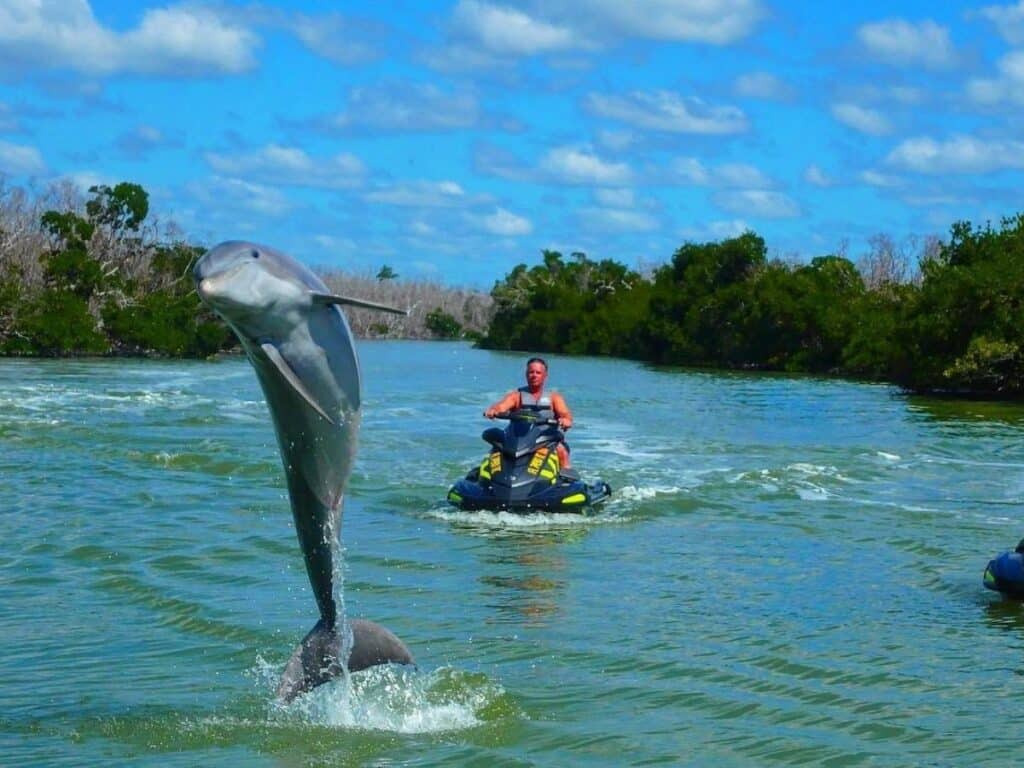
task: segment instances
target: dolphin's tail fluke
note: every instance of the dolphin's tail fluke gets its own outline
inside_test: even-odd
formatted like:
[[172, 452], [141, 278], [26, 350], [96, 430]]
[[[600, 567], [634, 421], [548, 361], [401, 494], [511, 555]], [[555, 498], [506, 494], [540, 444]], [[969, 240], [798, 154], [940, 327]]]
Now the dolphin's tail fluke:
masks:
[[[277, 698], [287, 704], [301, 694], [327, 682], [342, 673], [340, 661], [342, 642], [336, 627], [329, 626], [322, 618], [307, 635], [296, 649], [286, 666], [277, 690]], [[353, 642], [347, 664], [349, 672], [356, 672], [372, 666], [389, 663], [414, 664], [413, 657], [401, 640], [384, 627], [367, 620], [357, 619], [350, 622], [353, 635]]]

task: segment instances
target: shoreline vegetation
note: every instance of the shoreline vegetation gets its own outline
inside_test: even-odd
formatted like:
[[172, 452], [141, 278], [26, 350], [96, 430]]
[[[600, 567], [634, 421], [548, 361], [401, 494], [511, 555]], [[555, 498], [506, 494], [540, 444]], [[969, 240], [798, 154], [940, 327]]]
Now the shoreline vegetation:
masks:
[[[660, 364], [716, 369], [803, 372], [893, 383], [910, 392], [1015, 400], [1024, 397], [1024, 213], [991, 225], [953, 224], [948, 241], [932, 238], [900, 245], [882, 234], [870, 240], [871, 250], [855, 263], [842, 252], [819, 256], [804, 264], [768, 258], [764, 240], [752, 231], [716, 242], [682, 244], [667, 263], [640, 274], [613, 260], [593, 261], [582, 253], [543, 252], [541, 265], [518, 265], [488, 293], [402, 279], [386, 264], [374, 275], [355, 275], [334, 269], [315, 269], [332, 291], [412, 310], [404, 319], [360, 309], [346, 310], [353, 332], [361, 338], [465, 338], [491, 349], [613, 356]], [[0, 356], [69, 356], [76, 355], [204, 357], [236, 347], [235, 339], [222, 322], [201, 305], [192, 285], [191, 267], [206, 248], [187, 243], [175, 227], [148, 219], [148, 193], [135, 183], [91, 187], [85, 200], [67, 184], [33, 195], [0, 179]]]
[[[207, 248], [189, 244], [174, 226], [149, 219], [149, 194], [140, 186], [129, 182], [91, 187], [85, 200], [69, 185], [52, 187], [34, 196], [22, 188], [9, 186], [0, 177], [0, 356], [114, 356], [203, 357], [237, 348], [236, 338], [218, 318], [202, 305], [194, 288], [190, 269]], [[363, 338], [478, 338], [485, 332], [493, 301], [485, 292], [443, 286], [438, 282], [402, 279], [386, 264], [376, 274], [358, 275], [331, 268], [313, 268], [331, 290], [409, 310], [409, 316], [401, 317], [355, 308], [345, 311], [354, 334]]]

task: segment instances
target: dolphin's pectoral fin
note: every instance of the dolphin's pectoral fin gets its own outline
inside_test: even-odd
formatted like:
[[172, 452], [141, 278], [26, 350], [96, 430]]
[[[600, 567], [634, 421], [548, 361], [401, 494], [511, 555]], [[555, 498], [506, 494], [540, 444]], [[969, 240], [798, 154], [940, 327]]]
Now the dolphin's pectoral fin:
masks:
[[259, 346], [281, 375], [295, 391], [329, 423], [334, 424], [333, 420], [320, 405], [302, 382], [294, 370], [283, 357], [278, 349], [269, 342], [264, 342]]
[[311, 294], [313, 302], [319, 304], [332, 304], [347, 305], [371, 309], [402, 315], [409, 315], [408, 310], [404, 310], [365, 300], [337, 295], [312, 292]]
[[[341, 638], [335, 628], [328, 626], [324, 620], [320, 620], [298, 646], [286, 666], [277, 690], [278, 699], [287, 703], [302, 694], [338, 676], [343, 671], [339, 659], [341, 652]], [[354, 639], [348, 662], [349, 672], [356, 672], [373, 666], [387, 663], [414, 664], [413, 657], [404, 644], [389, 630], [371, 621], [357, 619], [350, 622]]]

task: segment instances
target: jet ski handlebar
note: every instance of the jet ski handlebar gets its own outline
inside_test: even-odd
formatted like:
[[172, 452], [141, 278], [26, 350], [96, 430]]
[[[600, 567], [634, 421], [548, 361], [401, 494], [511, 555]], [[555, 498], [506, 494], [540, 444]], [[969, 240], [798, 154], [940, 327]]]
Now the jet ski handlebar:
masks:
[[495, 414], [494, 418], [502, 420], [519, 421], [528, 421], [543, 425], [558, 426], [558, 420], [554, 418], [541, 418], [535, 415], [528, 409], [521, 409], [517, 410], [500, 412]]

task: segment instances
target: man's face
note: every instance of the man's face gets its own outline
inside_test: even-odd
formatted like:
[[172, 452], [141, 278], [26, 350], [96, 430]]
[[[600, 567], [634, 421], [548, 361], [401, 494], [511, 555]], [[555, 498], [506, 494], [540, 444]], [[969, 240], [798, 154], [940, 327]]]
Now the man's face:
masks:
[[543, 364], [536, 362], [529, 364], [526, 370], [526, 379], [528, 386], [532, 389], [536, 389], [542, 387], [547, 377], [547, 372]]

